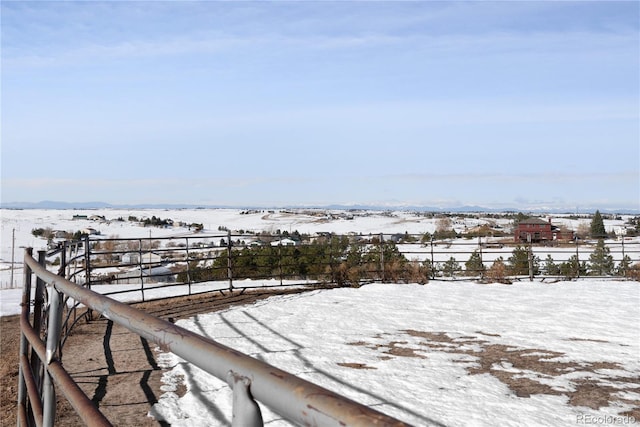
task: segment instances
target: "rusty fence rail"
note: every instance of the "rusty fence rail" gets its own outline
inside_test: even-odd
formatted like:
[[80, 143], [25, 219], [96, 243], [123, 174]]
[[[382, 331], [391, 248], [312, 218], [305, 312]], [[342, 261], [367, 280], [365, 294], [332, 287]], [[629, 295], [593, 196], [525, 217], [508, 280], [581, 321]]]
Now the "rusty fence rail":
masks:
[[[61, 363], [60, 338], [62, 313], [68, 299], [72, 299], [146, 339], [175, 354], [228, 384], [233, 392], [233, 406], [232, 423], [234, 427], [263, 426], [260, 408], [256, 401], [261, 402], [286, 419], [299, 425], [320, 426], [402, 426], [407, 424], [223, 345], [74, 283], [44, 268], [46, 253], [40, 252], [36, 262], [30, 249], [26, 249], [24, 259], [25, 272], [22, 303], [19, 380], [18, 389], [18, 426], [54, 426], [57, 391], [64, 395], [86, 425], [93, 426], [106, 426], [111, 424], [82, 391]], [[35, 298], [31, 300], [32, 275], [36, 277]]]

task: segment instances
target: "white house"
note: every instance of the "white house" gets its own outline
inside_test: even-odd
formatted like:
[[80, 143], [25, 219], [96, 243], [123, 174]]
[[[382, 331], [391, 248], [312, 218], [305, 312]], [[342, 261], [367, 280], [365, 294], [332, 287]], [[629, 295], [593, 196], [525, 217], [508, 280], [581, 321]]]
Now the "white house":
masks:
[[272, 246], [278, 246], [282, 245], [283, 246], [294, 246], [297, 244], [296, 241], [293, 240], [288, 238], [282, 238], [284, 239], [274, 241], [272, 242], [271, 243]]

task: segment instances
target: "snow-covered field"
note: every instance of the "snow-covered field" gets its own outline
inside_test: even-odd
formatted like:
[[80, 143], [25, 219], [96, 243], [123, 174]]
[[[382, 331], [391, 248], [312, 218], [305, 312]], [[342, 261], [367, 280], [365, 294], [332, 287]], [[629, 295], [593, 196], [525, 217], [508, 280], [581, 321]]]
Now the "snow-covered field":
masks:
[[[95, 228], [102, 237], [137, 238], [155, 237], [182, 237], [196, 234], [186, 227], [175, 226], [167, 228], [151, 227], [144, 227], [135, 222], [125, 220], [130, 216], [142, 219], [154, 216], [188, 224], [202, 224], [204, 229], [196, 235], [224, 234], [219, 228], [257, 232], [264, 231], [274, 232], [278, 230], [291, 232], [296, 230], [302, 233], [332, 232], [342, 234], [351, 232], [366, 233], [378, 233], [383, 232], [396, 233], [421, 233], [435, 231], [435, 219], [422, 217], [410, 212], [395, 212], [391, 215], [387, 213], [363, 211], [352, 216], [347, 215], [344, 211], [321, 211], [330, 214], [335, 214], [334, 218], [318, 215], [319, 211], [311, 211], [307, 214], [300, 212], [294, 214], [281, 210], [244, 211], [237, 209], [191, 209], [171, 210], [155, 209], [133, 210], [106, 209], [94, 210], [42, 210], [36, 209], [14, 210], [1, 209], [0, 287], [5, 288], [10, 287], [12, 251], [15, 264], [13, 286], [22, 286], [21, 267], [25, 247], [32, 247], [36, 250], [45, 248], [47, 242], [32, 235], [32, 230], [36, 228], [49, 228], [73, 233], [87, 228]], [[73, 216], [104, 216], [106, 220], [73, 219]], [[125, 221], [116, 221], [121, 216]]]
[[[426, 285], [374, 284], [356, 288], [321, 290], [294, 296], [274, 297], [252, 305], [195, 317], [177, 323], [414, 425], [481, 426], [497, 424], [511, 426], [549, 426], [591, 424], [629, 424], [640, 412], [640, 283], [627, 281], [585, 279], [575, 282], [542, 283], [538, 281], [506, 285], [465, 282], [431, 282]], [[220, 226], [232, 230], [356, 233], [422, 233], [435, 231], [436, 219], [409, 212], [359, 212], [352, 216], [337, 211], [333, 217], [278, 211], [241, 214], [239, 210], [193, 210], [88, 211], [50, 210], [2, 210], [1, 282], [9, 283], [12, 237], [15, 232], [15, 261], [21, 263], [23, 247], [42, 248], [46, 242], [32, 236], [31, 229], [42, 227], [73, 232], [88, 227], [97, 228], [103, 237], [148, 237], [183, 236], [192, 233], [186, 227], [144, 228], [130, 221], [113, 221], [120, 216], [157, 217], [204, 225], [203, 233], [217, 233]], [[178, 426], [230, 425], [231, 410], [230, 393], [225, 383], [210, 377], [171, 354], [159, 354], [160, 363], [169, 370], [164, 377], [164, 393], [150, 414]], [[0, 290], [0, 315], [17, 314], [19, 307], [20, 289]], [[488, 223], [490, 219], [466, 218], [453, 221], [457, 230]], [[263, 414], [269, 426], [287, 424], [263, 407]], [[73, 220], [73, 215], [105, 215], [107, 221]], [[576, 220], [553, 218], [554, 223], [577, 228]], [[167, 292], [183, 293], [184, 289], [174, 287], [155, 291], [165, 296]], [[607, 221], [607, 229], [622, 227], [624, 221]], [[14, 283], [22, 284], [20, 270], [14, 270]], [[93, 288], [102, 292], [115, 290], [118, 285]], [[117, 296], [125, 301], [137, 298], [136, 293]], [[187, 386], [185, 395], [178, 394], [180, 384]], [[595, 384], [600, 394], [589, 394]]]
[[[95, 238], [147, 238], [224, 235], [224, 230], [257, 232], [266, 231], [274, 233], [278, 230], [310, 234], [328, 232], [339, 234], [357, 233], [414, 234], [433, 233], [437, 227], [438, 218], [411, 211], [351, 211], [310, 209], [286, 210], [192, 209], [136, 209], [54, 210], [32, 209], [17, 210], [1, 209], [0, 272], [0, 288], [20, 287], [22, 283], [22, 259], [25, 247], [33, 247], [35, 251], [46, 247], [46, 240], [32, 236], [34, 228], [45, 228], [73, 233], [88, 228], [93, 228], [101, 234]], [[511, 221], [504, 218], [491, 218], [486, 214], [455, 216], [451, 217], [451, 226], [460, 233], [481, 225], [497, 226], [505, 230], [510, 229]], [[140, 219], [156, 217], [186, 224], [202, 224], [204, 229], [196, 234], [186, 226], [176, 226], [164, 228], [143, 226], [136, 222], [128, 221], [129, 215]], [[458, 239], [450, 242], [451, 246], [437, 246], [434, 260], [438, 262], [447, 261], [454, 251], [471, 251], [477, 242], [465, 239]], [[567, 227], [574, 230], [591, 222], [588, 218], [571, 219], [565, 214], [550, 217], [555, 225]], [[606, 219], [605, 224], [608, 231], [615, 231], [619, 236], [629, 215], [624, 215], [619, 219]], [[501, 256], [509, 258], [511, 247], [501, 251], [490, 249], [483, 253], [487, 262]], [[553, 251], [567, 252], [559, 258], [567, 258], [574, 253], [574, 248], [557, 248]], [[414, 255], [408, 254], [408, 258], [422, 260], [426, 257], [425, 253]], [[544, 261], [547, 253], [542, 249], [537, 255]], [[634, 238], [627, 243], [639, 245], [640, 238]], [[640, 253], [632, 254], [633, 261], [640, 261]], [[458, 256], [457, 262], [463, 263], [469, 258], [466, 254], [464, 259]], [[91, 216], [102, 216], [105, 220], [90, 220]], [[588, 258], [589, 249], [584, 247], [583, 257]], [[74, 219], [74, 216], [86, 216], [88, 219]], [[11, 259], [15, 261], [13, 274], [11, 270]], [[406, 247], [408, 253], [416, 248]]]
[[[596, 419], [631, 421], [624, 413], [640, 406], [640, 285], [636, 282], [585, 281], [550, 284], [536, 282], [511, 285], [482, 285], [469, 282], [405, 285], [373, 284], [357, 289], [349, 288], [270, 298], [250, 306], [197, 316], [178, 324], [417, 426], [437, 425], [456, 426], [554, 426], [583, 424]], [[230, 425], [231, 395], [228, 386], [174, 355], [165, 353], [160, 356], [161, 365], [172, 369], [164, 376], [165, 392], [151, 413], [176, 426]], [[593, 383], [606, 388], [603, 407], [585, 407], [585, 395]], [[263, 409], [267, 425], [288, 425], [277, 416]], [[176, 395], [177, 384], [185, 383], [187, 391], [183, 396]]]

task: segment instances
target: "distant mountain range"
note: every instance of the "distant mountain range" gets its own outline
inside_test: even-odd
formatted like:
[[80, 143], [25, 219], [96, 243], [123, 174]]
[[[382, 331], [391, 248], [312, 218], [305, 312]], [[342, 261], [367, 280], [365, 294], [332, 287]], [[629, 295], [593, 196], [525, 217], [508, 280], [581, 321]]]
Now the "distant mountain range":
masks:
[[0, 208], [7, 209], [141, 209], [309, 209], [354, 210], [397, 210], [427, 212], [448, 212], [457, 213], [482, 212], [493, 213], [503, 212], [562, 213], [593, 213], [597, 208], [601, 213], [636, 214], [640, 213], [640, 208], [617, 208], [581, 207], [577, 209], [538, 207], [502, 208], [493, 208], [478, 206], [441, 207], [425, 206], [393, 205], [369, 205], [365, 204], [343, 205], [338, 204], [328, 205], [297, 205], [275, 206], [254, 206], [250, 205], [244, 206], [215, 205], [179, 204], [112, 204], [98, 201], [92, 202], [72, 202], [50, 201], [42, 201], [38, 202], [0, 202]]

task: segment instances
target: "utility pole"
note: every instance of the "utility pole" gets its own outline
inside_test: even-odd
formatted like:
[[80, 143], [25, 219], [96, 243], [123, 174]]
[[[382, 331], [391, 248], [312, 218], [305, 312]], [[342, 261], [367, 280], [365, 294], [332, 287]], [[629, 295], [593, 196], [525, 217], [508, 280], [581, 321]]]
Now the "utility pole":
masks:
[[14, 269], [15, 249], [15, 228], [13, 228], [12, 233], [12, 248], [11, 267], [10, 284], [10, 288], [14, 288]]

